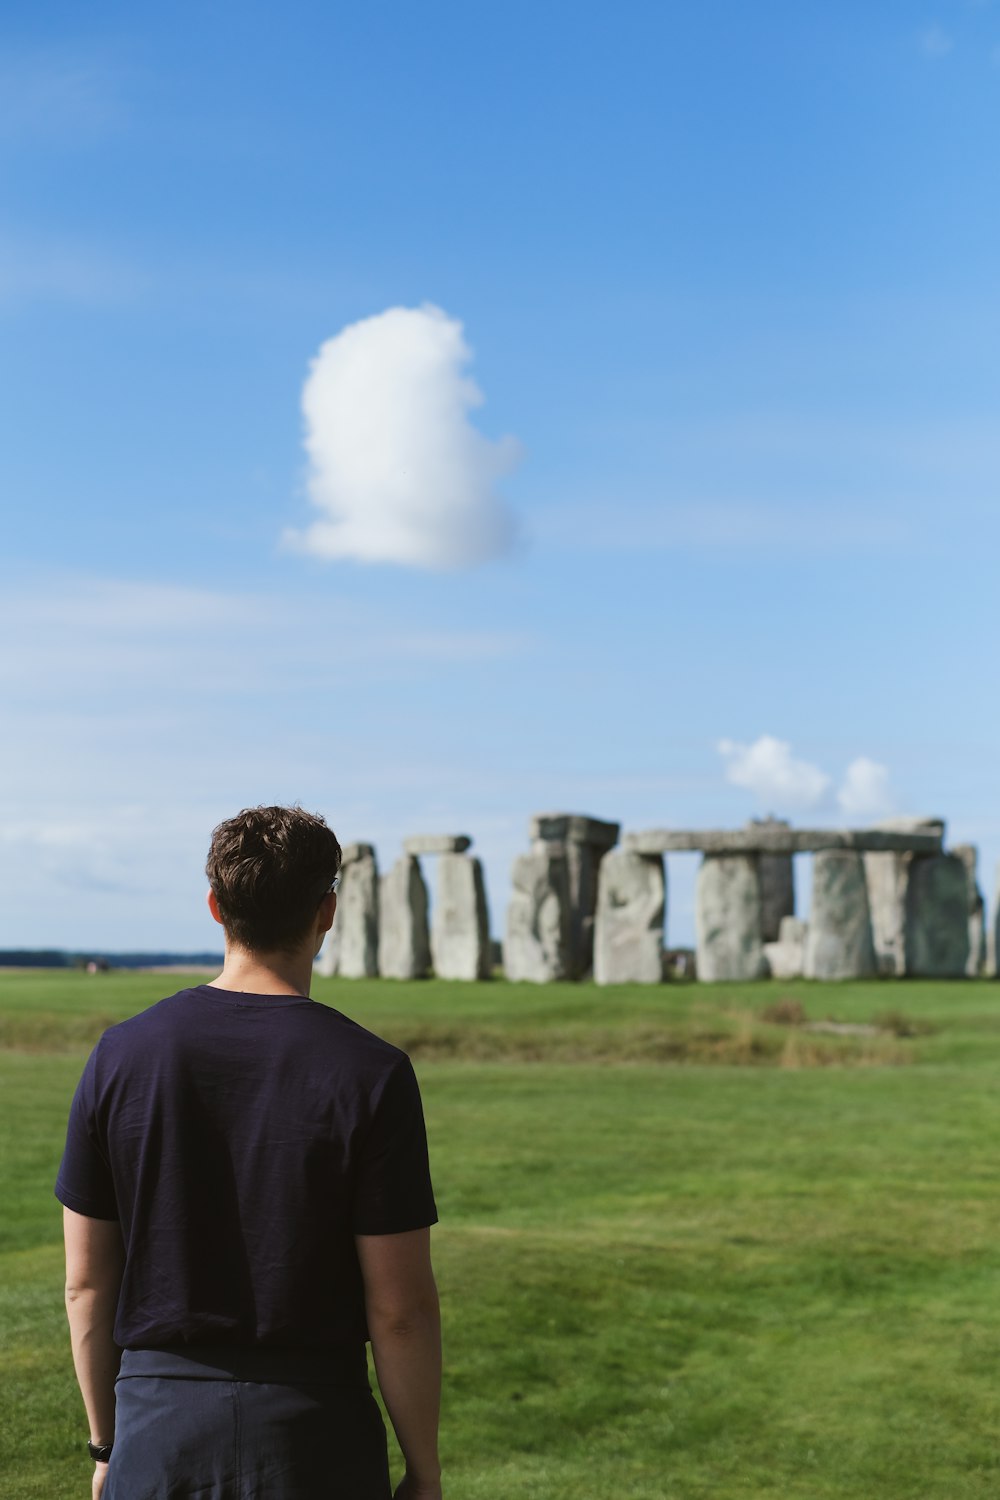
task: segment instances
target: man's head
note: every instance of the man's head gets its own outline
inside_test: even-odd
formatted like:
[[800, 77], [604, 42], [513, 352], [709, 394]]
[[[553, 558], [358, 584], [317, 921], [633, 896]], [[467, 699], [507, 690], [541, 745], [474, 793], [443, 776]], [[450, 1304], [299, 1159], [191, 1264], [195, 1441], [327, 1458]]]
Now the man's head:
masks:
[[323, 818], [296, 807], [271, 806], [246, 809], [218, 825], [213, 832], [206, 870], [228, 941], [252, 953], [295, 952], [312, 930], [319, 907], [340, 870], [342, 848]]

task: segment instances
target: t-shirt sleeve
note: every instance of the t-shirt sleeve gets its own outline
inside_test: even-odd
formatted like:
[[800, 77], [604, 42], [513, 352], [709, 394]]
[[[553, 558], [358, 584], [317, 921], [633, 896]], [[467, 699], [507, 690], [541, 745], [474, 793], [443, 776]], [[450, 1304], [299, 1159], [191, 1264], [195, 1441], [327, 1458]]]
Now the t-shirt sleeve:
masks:
[[84, 1216], [97, 1219], [116, 1220], [119, 1216], [112, 1175], [105, 1144], [102, 1140], [97, 1118], [96, 1097], [96, 1077], [98, 1045], [87, 1062], [70, 1109], [65, 1150], [55, 1186], [55, 1195], [63, 1205]]
[[434, 1224], [437, 1216], [430, 1175], [426, 1133], [419, 1088], [409, 1059], [404, 1056], [393, 1068], [380, 1095], [360, 1155], [354, 1200], [352, 1231], [358, 1234], [383, 1234], [400, 1233]]

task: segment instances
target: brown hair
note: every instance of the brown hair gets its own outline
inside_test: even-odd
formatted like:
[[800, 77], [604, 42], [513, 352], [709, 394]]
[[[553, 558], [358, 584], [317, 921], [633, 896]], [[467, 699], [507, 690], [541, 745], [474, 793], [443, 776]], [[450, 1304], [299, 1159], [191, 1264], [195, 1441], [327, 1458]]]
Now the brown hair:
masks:
[[342, 852], [335, 835], [323, 818], [297, 807], [266, 806], [246, 809], [214, 828], [206, 868], [228, 939], [250, 952], [293, 951], [305, 935], [323, 896], [328, 892], [340, 868]]

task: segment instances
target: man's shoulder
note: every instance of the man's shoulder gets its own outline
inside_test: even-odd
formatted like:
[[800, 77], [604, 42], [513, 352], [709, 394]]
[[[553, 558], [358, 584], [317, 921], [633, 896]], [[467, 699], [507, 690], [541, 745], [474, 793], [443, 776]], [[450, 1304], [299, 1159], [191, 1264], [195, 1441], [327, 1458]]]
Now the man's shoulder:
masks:
[[336, 1009], [320, 1002], [315, 1002], [311, 1008], [318, 1024], [345, 1041], [359, 1054], [364, 1055], [374, 1062], [382, 1061], [388, 1068], [409, 1060], [405, 1051]]

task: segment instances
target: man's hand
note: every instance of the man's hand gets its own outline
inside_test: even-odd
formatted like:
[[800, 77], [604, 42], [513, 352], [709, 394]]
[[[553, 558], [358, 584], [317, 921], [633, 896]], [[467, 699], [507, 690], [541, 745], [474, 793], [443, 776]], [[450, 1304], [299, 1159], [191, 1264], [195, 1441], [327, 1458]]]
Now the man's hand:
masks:
[[442, 1488], [440, 1480], [426, 1483], [421, 1483], [407, 1475], [397, 1488], [394, 1495], [394, 1500], [442, 1500]]
[[441, 1500], [440, 1469], [437, 1440], [441, 1383], [441, 1344], [438, 1299], [431, 1266], [429, 1229], [422, 1229], [378, 1236], [356, 1235], [356, 1246], [364, 1283], [368, 1327], [378, 1383], [406, 1464], [407, 1476], [396, 1490], [396, 1500]]
[[96, 1463], [92, 1484], [92, 1500], [100, 1500], [108, 1472], [108, 1463]]

